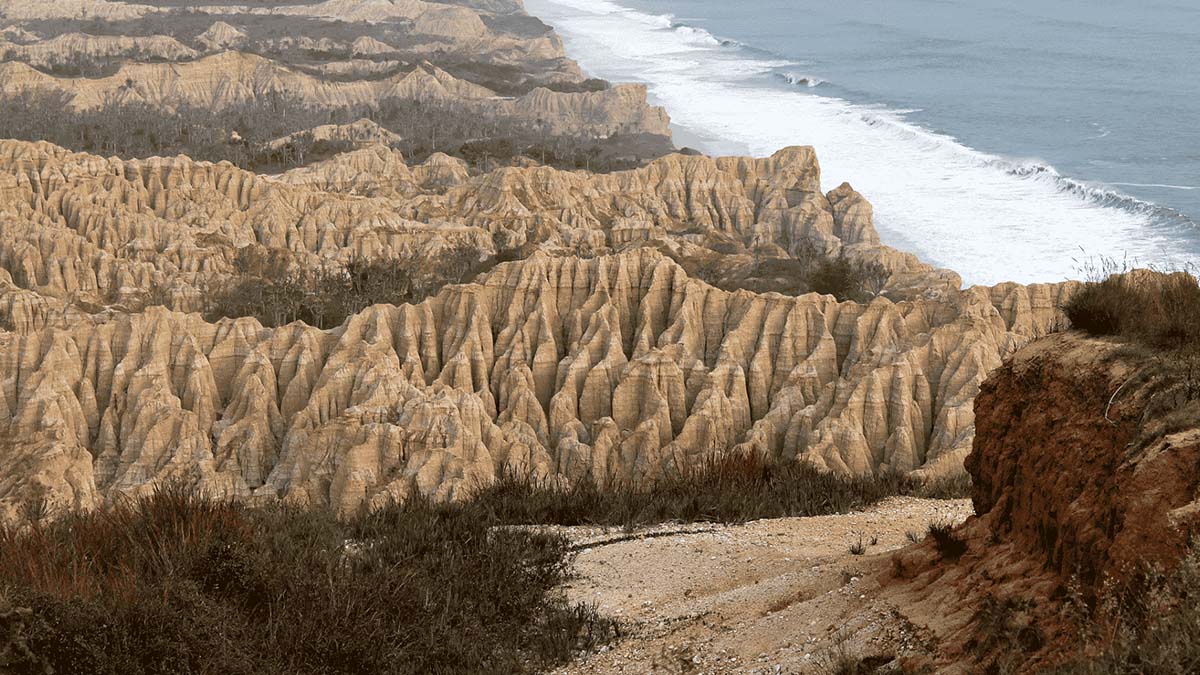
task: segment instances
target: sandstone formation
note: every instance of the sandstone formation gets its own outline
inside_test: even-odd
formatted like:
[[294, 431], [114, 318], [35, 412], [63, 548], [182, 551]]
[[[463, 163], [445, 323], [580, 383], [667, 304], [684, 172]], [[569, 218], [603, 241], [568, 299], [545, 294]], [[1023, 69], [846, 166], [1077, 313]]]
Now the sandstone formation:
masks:
[[136, 37], [114, 36], [96, 36], [79, 33], [71, 33], [57, 36], [49, 40], [14, 44], [0, 44], [0, 61], [20, 61], [41, 68], [70, 65], [83, 61], [119, 57], [164, 61], [183, 61], [197, 58], [200, 54], [172, 37], [164, 36]]
[[[469, 242], [485, 257], [496, 251], [530, 245], [564, 254], [597, 254], [647, 246], [660, 247], [678, 256], [709, 255], [717, 242], [744, 247], [770, 246], [785, 252], [803, 240], [815, 240], [832, 253], [843, 247], [878, 259], [892, 270], [897, 290], [913, 284], [934, 296], [957, 292], [957, 276], [925, 266], [911, 256], [878, 245], [868, 205], [852, 213], [843, 204], [863, 200], [846, 185], [827, 197], [820, 192], [820, 170], [811, 148], [788, 148], [765, 160], [672, 155], [632, 171], [595, 175], [540, 167], [503, 169], [472, 177], [464, 163], [439, 154], [411, 169], [399, 153], [384, 146], [368, 147], [271, 179], [221, 164], [194, 162], [184, 157], [125, 161], [72, 152], [44, 143], [0, 142], [0, 213], [12, 223], [0, 233], [0, 265], [15, 286], [64, 301], [134, 306], [147, 288], [167, 288], [172, 306], [190, 311], [198, 294], [230, 274], [237, 250], [251, 244], [287, 252], [301, 268], [343, 262], [353, 255], [387, 256], [427, 254], [452, 243]], [[42, 326], [41, 307], [14, 302], [0, 320], [11, 327]], [[325, 128], [320, 134], [374, 134], [374, 126], [360, 123], [349, 129]]]
[[222, 21], [216, 21], [207, 30], [196, 38], [196, 42], [204, 48], [211, 51], [217, 51], [245, 46], [248, 41], [248, 35], [231, 24]]
[[[678, 266], [653, 251], [584, 260], [537, 255], [521, 263], [503, 264], [479, 284], [451, 287], [418, 306], [369, 308], [336, 330], [324, 332], [298, 324], [268, 331], [250, 318], [207, 324], [198, 317], [154, 309], [139, 314], [104, 313], [5, 337], [0, 344], [0, 431], [10, 438], [43, 439], [46, 449], [36, 457], [40, 484], [57, 506], [141, 490], [170, 477], [187, 478], [219, 493], [330, 504], [341, 510], [402, 495], [412, 489], [449, 499], [509, 468], [572, 480], [650, 479], [740, 443], [783, 460], [801, 458], [840, 470], [954, 470], [971, 443], [971, 400], [986, 372], [1018, 345], [1055, 327], [1055, 287], [968, 291], [957, 305], [935, 301], [894, 304], [882, 298], [868, 306], [812, 295], [799, 298], [720, 291], [686, 277]], [[92, 484], [71, 480], [88, 474], [79, 459], [91, 458]], [[6, 497], [11, 505], [28, 496], [16, 489]]]
[[362, 119], [350, 124], [340, 125], [322, 125], [309, 130], [274, 140], [268, 144], [268, 148], [275, 149], [281, 148], [305, 138], [318, 142], [340, 142], [362, 147], [377, 146], [389, 146], [400, 142], [404, 138], [368, 119]]

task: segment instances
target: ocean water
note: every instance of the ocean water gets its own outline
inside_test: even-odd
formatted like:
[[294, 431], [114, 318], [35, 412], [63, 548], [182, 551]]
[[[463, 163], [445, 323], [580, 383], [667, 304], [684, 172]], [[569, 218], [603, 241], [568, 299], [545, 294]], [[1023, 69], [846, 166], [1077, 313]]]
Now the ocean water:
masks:
[[611, 80], [646, 82], [653, 103], [665, 106], [675, 122], [677, 142], [712, 153], [766, 155], [788, 145], [813, 145], [817, 150], [827, 191], [847, 180], [875, 205], [877, 226], [884, 242], [961, 273], [966, 283], [1058, 281], [1079, 276], [1082, 261], [1106, 255], [1164, 268], [1200, 260], [1200, 4], [1195, 0], [862, 0], [838, 3], [792, 0], [526, 0], [527, 10], [555, 27], [585, 71]]

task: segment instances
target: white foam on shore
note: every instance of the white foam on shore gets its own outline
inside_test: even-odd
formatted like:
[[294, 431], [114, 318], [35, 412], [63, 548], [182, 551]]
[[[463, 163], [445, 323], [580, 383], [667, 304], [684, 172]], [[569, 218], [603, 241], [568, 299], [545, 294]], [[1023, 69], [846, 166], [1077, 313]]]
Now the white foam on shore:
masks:
[[777, 70], [794, 64], [769, 58], [697, 29], [684, 30], [669, 16], [656, 16], [622, 7], [608, 0], [526, 0], [527, 11], [554, 26], [566, 43], [569, 54], [592, 74], [616, 81], [646, 82], [653, 103], [665, 106], [677, 124], [708, 153], [768, 155], [787, 145], [812, 145], [819, 152], [825, 190], [847, 180], [874, 204], [879, 233], [886, 244], [917, 253], [926, 261], [958, 271], [967, 283], [1036, 282], [1078, 277], [1080, 256], [1106, 255], [1158, 266], [1179, 266], [1200, 254], [1192, 223], [1182, 216], [1108, 188], [1064, 177], [1044, 162], [1013, 160], [976, 151], [943, 134], [931, 132], [907, 121], [902, 112], [852, 103], [781, 82]]

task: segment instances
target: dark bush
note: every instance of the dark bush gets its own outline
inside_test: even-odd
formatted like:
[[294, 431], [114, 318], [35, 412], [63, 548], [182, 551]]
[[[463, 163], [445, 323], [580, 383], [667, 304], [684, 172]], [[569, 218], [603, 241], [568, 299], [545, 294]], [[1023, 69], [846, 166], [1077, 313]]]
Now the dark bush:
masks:
[[0, 531], [0, 587], [11, 605], [31, 610], [20, 614], [0, 611], [0, 628], [19, 633], [8, 640], [24, 647], [11, 653], [5, 673], [87, 673], [91, 674], [210, 673], [269, 674], [532, 673], [567, 660], [575, 650], [613, 637], [616, 626], [586, 607], [568, 604], [556, 590], [567, 576], [567, 541], [557, 536], [516, 529], [494, 529], [470, 504], [436, 505], [420, 499], [342, 520], [327, 512], [279, 506], [256, 509], [225, 501], [209, 501], [183, 489], [168, 488], [144, 499], [26, 529]]
[[882, 292], [890, 276], [886, 268], [876, 262], [855, 260], [843, 253], [837, 257], [825, 258], [817, 263], [809, 279], [809, 285], [812, 291], [835, 296], [840, 301], [853, 300], [859, 302], [866, 302]]
[[962, 557], [967, 552], [967, 543], [956, 536], [953, 530], [953, 525], [946, 523], [934, 523], [929, 526], [928, 536], [933, 539], [936, 549], [943, 559], [955, 561]]
[[256, 245], [241, 249], [235, 263], [238, 273], [208, 297], [206, 315], [212, 320], [251, 316], [268, 326], [280, 326], [298, 320], [323, 329], [339, 326], [349, 317], [374, 304], [398, 305], [419, 302], [447, 284], [464, 282], [485, 269], [488, 264], [479, 260], [479, 252], [471, 246], [452, 247], [433, 257], [410, 258], [353, 258], [343, 266], [313, 270], [292, 270], [285, 259]]

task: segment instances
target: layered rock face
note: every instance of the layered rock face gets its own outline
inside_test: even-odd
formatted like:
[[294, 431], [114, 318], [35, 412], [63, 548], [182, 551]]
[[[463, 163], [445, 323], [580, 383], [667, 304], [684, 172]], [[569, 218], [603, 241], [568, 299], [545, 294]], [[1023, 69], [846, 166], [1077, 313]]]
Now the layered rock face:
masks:
[[509, 468], [569, 480], [645, 480], [693, 463], [705, 455], [741, 445], [783, 460], [800, 458], [834, 469], [868, 472], [892, 469], [943, 473], [957, 469], [972, 440], [971, 400], [986, 373], [1017, 345], [1055, 327], [1054, 286], [967, 291], [958, 302], [840, 304], [827, 296], [792, 297], [724, 292], [687, 278], [680, 267], [652, 250], [584, 260], [536, 255], [524, 262], [502, 264], [478, 284], [449, 287], [419, 306], [374, 306], [327, 333], [297, 323], [270, 331], [249, 318], [215, 323], [158, 308], [137, 314], [101, 314], [0, 339], [0, 433], [42, 449], [4, 473], [18, 478], [3, 496], [10, 512], [36, 492], [59, 507], [146, 489], [175, 476], [224, 494], [297, 500], [348, 509], [417, 491], [451, 499]]
[[[185, 158], [123, 161], [70, 152], [47, 143], [0, 142], [0, 212], [9, 224], [0, 233], [0, 283], [0, 323], [24, 332], [46, 325], [53, 307], [73, 303], [136, 306], [148, 288], [164, 289], [168, 306], [195, 310], [197, 296], [232, 274], [239, 249], [252, 245], [283, 252], [302, 268], [346, 262], [351, 256], [385, 257], [426, 255], [452, 245], [470, 245], [485, 257], [502, 248], [532, 245], [561, 254], [598, 254], [647, 246], [662, 247], [681, 256], [712, 255], [711, 246], [773, 247], [783, 255], [803, 240], [815, 240], [832, 253], [843, 248], [883, 261], [893, 273], [895, 285], [956, 294], [958, 277], [920, 263], [913, 257], [878, 245], [867, 202], [845, 185], [827, 196], [820, 193], [820, 170], [812, 149], [792, 147], [764, 160], [673, 155], [636, 170], [596, 176], [541, 167], [504, 169], [473, 177], [461, 161], [436, 155], [420, 166], [409, 167], [397, 151], [375, 145], [273, 178]], [[377, 133], [369, 124], [328, 132], [346, 138]]]
[[[935, 476], [959, 472], [974, 435], [973, 400], [984, 377], [1022, 344], [1062, 327], [1061, 303], [1073, 284], [961, 289], [960, 278], [879, 243], [869, 202], [848, 184], [825, 192], [812, 148], [786, 148], [767, 158], [713, 158], [652, 150], [670, 134], [665, 112], [647, 105], [644, 87], [586, 81], [552, 32], [508, 0], [437, 3], [418, 0], [335, 0], [319, 3], [191, 8], [86, 0], [50, 4], [0, 0], [8, 62], [0, 64], [0, 94], [57, 91], [70, 101], [65, 119], [115, 103], [170, 111], [184, 105], [236, 112], [282, 95], [300, 102], [320, 120], [256, 139], [255, 150], [304, 153], [320, 144], [352, 151], [296, 159], [271, 176], [182, 156], [127, 159], [76, 152], [48, 143], [0, 140], [0, 440], [0, 519], [18, 518], [22, 505], [45, 499], [54, 508], [87, 507], [176, 478], [240, 499], [289, 499], [347, 510], [417, 492], [451, 500], [509, 469], [561, 481], [652, 481], [733, 447], [852, 474], [897, 471]], [[268, 257], [290, 271], [335, 268], [355, 259], [419, 259], [448, 249], [474, 251], [481, 262], [524, 257], [415, 305], [369, 307], [328, 332], [298, 323], [270, 329], [249, 318], [205, 321], [206, 298], [239, 276], [241, 257]], [[795, 262], [839, 256], [880, 269], [879, 297], [864, 305], [815, 294], [795, 296], [716, 289], [685, 270]], [[466, 114], [483, 137], [456, 158], [427, 149], [411, 166], [395, 148], [422, 142], [371, 120], [337, 119], [383, 99], [408, 101], [423, 115]], [[558, 136], [586, 169], [606, 150], [632, 169], [607, 173], [551, 168], [533, 159], [560, 148], [546, 139]], [[45, 71], [80, 59], [124, 59], [120, 68], [92, 77], [59, 77]], [[221, 125], [200, 146], [213, 152], [251, 142]], [[121, 26], [135, 37], [81, 34], [81, 11], [106, 30]], [[489, 161], [499, 141], [528, 144], [532, 133], [540, 143]]]

